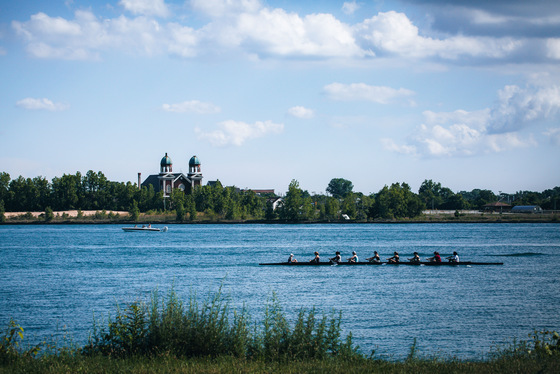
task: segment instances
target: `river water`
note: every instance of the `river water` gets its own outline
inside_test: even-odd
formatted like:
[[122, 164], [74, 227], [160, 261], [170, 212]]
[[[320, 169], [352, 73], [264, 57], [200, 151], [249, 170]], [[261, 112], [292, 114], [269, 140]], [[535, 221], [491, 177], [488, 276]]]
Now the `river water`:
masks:
[[[149, 301], [150, 295], [156, 288], [164, 295], [172, 286], [185, 301], [193, 290], [202, 300], [221, 286], [233, 307], [240, 310], [245, 304], [255, 322], [262, 318], [264, 306], [274, 292], [288, 318], [295, 318], [299, 309], [315, 307], [321, 313], [342, 312], [344, 333], [352, 332], [355, 342], [366, 355], [375, 349], [376, 356], [397, 359], [405, 358], [415, 337], [419, 354], [481, 360], [496, 344], [512, 342], [513, 338], [524, 339], [534, 330], [560, 329], [560, 227], [556, 224], [329, 224], [303, 225], [169, 225], [169, 232], [123, 232], [119, 225], [0, 225], [0, 327], [6, 327], [11, 317], [25, 328], [26, 340], [35, 342], [67, 332], [77, 344], [83, 344], [92, 330], [92, 321], [115, 314], [116, 305], [138, 300]], [[363, 261], [376, 250], [386, 259], [396, 250], [406, 259], [416, 250], [423, 259], [436, 251], [446, 256], [456, 250], [464, 261], [503, 262], [504, 266], [441, 267], [417, 266], [333, 266], [311, 267], [259, 266], [259, 262], [282, 262], [292, 253], [301, 261], [310, 260], [317, 249], [325, 260], [339, 250], [346, 259], [354, 249]]]

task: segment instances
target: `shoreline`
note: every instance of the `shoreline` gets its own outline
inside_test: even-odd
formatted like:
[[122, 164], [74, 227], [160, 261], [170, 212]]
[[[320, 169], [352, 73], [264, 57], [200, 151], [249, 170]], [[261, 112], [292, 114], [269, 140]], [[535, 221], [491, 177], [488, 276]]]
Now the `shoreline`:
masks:
[[44, 224], [48, 225], [73, 224], [121, 224], [125, 225], [144, 224], [228, 224], [232, 225], [237, 224], [319, 224], [420, 224], [443, 223], [457, 224], [506, 223], [560, 223], [559, 215], [552, 213], [545, 214], [499, 213], [488, 213], [469, 211], [465, 213], [459, 212], [458, 217], [446, 211], [427, 211], [421, 216], [414, 218], [363, 220], [347, 220], [343, 219], [335, 220], [290, 221], [258, 219], [247, 219], [227, 220], [216, 216], [206, 217], [204, 213], [198, 213], [197, 219], [192, 221], [188, 219], [177, 221], [174, 213], [160, 214], [149, 214], [141, 213], [137, 221], [130, 219], [129, 212], [125, 211], [87, 210], [89, 211], [68, 210], [66, 211], [53, 211], [54, 217], [49, 221], [44, 220], [44, 212], [4, 212], [5, 219], [0, 225], [39, 225]]

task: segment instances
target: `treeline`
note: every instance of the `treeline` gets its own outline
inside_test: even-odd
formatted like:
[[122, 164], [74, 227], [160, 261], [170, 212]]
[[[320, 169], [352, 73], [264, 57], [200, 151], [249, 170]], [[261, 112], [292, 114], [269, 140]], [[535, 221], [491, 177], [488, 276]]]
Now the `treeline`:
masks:
[[300, 187], [298, 181], [294, 180], [289, 184], [287, 192], [278, 205], [272, 205], [279, 196], [271, 195], [261, 196], [250, 190], [241, 190], [235, 187], [224, 187], [220, 182], [195, 188], [189, 195], [175, 189], [170, 198], [164, 198], [162, 192], [155, 192], [152, 185], [139, 189], [136, 184], [110, 181], [100, 172], [90, 171], [83, 175], [79, 172], [53, 178], [50, 182], [43, 177], [25, 178], [21, 176], [12, 180], [7, 172], [0, 172], [0, 217], [5, 212], [54, 211], [77, 210], [101, 210], [128, 211], [135, 220], [143, 212], [175, 211], [178, 221], [189, 219], [194, 221], [200, 212], [207, 217], [230, 220], [243, 219], [258, 219], [294, 221], [330, 220], [347, 219], [366, 220], [404, 218], [413, 218], [419, 215], [426, 209], [453, 210], [481, 210], [485, 204], [501, 201], [513, 205], [538, 205], [547, 210], [556, 210], [560, 199], [560, 186], [542, 192], [522, 191], [512, 194], [495, 194], [491, 191], [478, 189], [456, 192], [431, 180], [425, 180], [416, 194], [407, 183], [394, 183], [368, 195], [353, 191], [352, 182], [342, 178], [332, 178], [326, 189], [326, 194], [311, 194]]

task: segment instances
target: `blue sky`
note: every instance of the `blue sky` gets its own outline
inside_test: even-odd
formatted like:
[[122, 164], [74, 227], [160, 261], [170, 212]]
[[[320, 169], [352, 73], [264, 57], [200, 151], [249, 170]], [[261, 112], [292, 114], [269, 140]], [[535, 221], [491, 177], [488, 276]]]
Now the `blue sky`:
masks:
[[455, 191], [479, 188], [512, 193], [521, 190], [541, 191], [560, 184], [560, 1], [349, 1], [167, 0], [57, 1], [21, 0], [0, 3], [0, 168], [13, 178], [43, 176], [50, 180], [65, 173], [101, 171], [111, 180], [136, 182], [138, 171], [145, 177], [159, 171], [159, 160], [168, 152], [175, 171], [187, 172], [190, 156], [197, 155], [201, 159], [204, 178], [243, 188], [273, 188], [283, 193], [294, 178], [304, 190], [323, 193], [332, 177], [352, 180], [355, 191], [369, 194], [395, 182], [407, 182], [415, 192], [425, 179], [432, 179]]

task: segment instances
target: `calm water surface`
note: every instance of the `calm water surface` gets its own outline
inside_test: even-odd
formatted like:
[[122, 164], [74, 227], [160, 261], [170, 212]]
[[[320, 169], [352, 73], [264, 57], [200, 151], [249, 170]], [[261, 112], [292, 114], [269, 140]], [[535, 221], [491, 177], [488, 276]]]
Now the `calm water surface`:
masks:
[[[342, 311], [344, 332], [351, 332], [363, 352], [400, 359], [406, 356], [415, 337], [420, 354], [440, 354], [465, 358], [483, 358], [495, 344], [511, 342], [513, 337], [524, 339], [535, 329], [560, 329], [560, 224], [401, 224], [377, 225], [345, 224], [341, 225], [169, 225], [169, 232], [125, 233], [117, 225], [82, 225], [0, 226], [0, 326], [6, 326], [11, 317], [26, 329], [27, 338], [34, 342], [68, 330], [75, 342], [86, 343], [95, 313], [96, 319], [115, 313], [116, 305], [140, 299], [147, 301], [152, 291], [157, 288], [165, 294], [172, 285], [185, 300], [193, 290], [203, 299], [222, 284], [234, 307], [240, 309], [245, 303], [255, 321], [262, 318], [265, 303], [275, 291], [288, 317], [295, 317], [300, 308], [316, 307], [321, 312]], [[377, 250], [384, 259], [396, 250], [406, 259], [416, 250], [424, 259], [436, 250], [446, 256], [457, 250], [464, 261], [504, 262], [504, 266], [445, 267], [337, 266], [306, 268], [257, 266], [259, 262], [284, 262], [292, 252], [299, 261], [311, 259], [316, 249], [325, 260], [339, 250], [346, 259], [354, 249], [363, 260]]]

